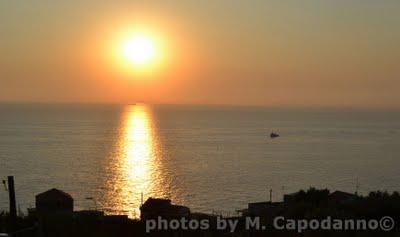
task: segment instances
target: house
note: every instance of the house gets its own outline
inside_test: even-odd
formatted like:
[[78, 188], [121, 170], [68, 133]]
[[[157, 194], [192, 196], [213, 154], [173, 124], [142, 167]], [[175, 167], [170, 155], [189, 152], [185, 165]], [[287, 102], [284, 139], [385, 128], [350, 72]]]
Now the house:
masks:
[[283, 198], [285, 204], [289, 204], [294, 202], [296, 200], [296, 196], [300, 193], [298, 192], [294, 192], [296, 193], [286, 194], [284, 195]]
[[141, 215], [140, 215], [142, 220], [149, 219], [155, 219], [159, 217], [159, 216], [165, 218], [171, 218], [188, 217], [190, 214], [190, 210], [188, 207], [177, 205], [173, 205], [169, 199], [152, 198], [148, 198], [145, 203], [140, 207]]
[[273, 216], [277, 215], [284, 210], [284, 203], [282, 202], [257, 202], [255, 203], [248, 203], [248, 208], [245, 212], [244, 210], [245, 215], [252, 216]]
[[68, 213], [72, 214], [73, 212], [73, 204], [74, 202], [72, 196], [60, 190], [54, 188], [44, 192], [37, 195], [36, 196], [36, 212], [39, 214], [47, 214], [64, 213]]
[[340, 204], [344, 204], [355, 200], [358, 197], [356, 196], [358, 195], [345, 192], [339, 191], [335, 191], [328, 196], [328, 200], [332, 203]]

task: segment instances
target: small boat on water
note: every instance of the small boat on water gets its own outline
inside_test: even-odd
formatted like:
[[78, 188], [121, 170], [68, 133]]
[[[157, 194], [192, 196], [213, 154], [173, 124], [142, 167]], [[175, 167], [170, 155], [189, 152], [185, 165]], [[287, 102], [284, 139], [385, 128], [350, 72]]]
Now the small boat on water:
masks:
[[270, 138], [276, 138], [280, 136], [279, 134], [273, 132], [270, 134]]

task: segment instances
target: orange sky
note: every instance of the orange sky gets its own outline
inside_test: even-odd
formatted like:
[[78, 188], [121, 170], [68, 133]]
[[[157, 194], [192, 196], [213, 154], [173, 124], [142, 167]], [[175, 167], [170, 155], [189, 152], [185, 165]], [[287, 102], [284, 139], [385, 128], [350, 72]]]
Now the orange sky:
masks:
[[[86, 0], [61, 3], [50, 1], [32, 2], [0, 1], [0, 101], [53, 102], [132, 103], [136, 102], [186, 104], [240, 104], [278, 106], [282, 105], [295, 106], [400, 106], [399, 80], [400, 44], [400, 2], [395, 0], [381, 1], [284, 1], [172, 1], [102, 1]], [[142, 28], [162, 42], [163, 60], [157, 66], [143, 73], [121, 67], [112, 55], [116, 47], [116, 39], [126, 32]]]

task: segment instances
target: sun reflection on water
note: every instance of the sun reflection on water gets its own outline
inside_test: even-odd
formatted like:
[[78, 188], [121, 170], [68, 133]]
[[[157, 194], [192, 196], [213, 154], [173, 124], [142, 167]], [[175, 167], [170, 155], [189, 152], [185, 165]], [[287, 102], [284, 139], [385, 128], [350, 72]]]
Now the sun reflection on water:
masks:
[[142, 106], [136, 106], [136, 105], [127, 109], [130, 109], [127, 115], [125, 129], [124, 150], [125, 158], [124, 156], [125, 170], [125, 175], [130, 182], [135, 184], [135, 188], [138, 190], [146, 190], [149, 188], [151, 176], [149, 168], [152, 164], [153, 137], [152, 137], [148, 111], [146, 111], [146, 107]]
[[120, 131], [117, 144], [117, 151], [112, 159], [114, 168], [112, 171], [114, 176], [112, 180], [113, 192], [108, 195], [110, 209], [112, 213], [125, 214], [131, 217], [139, 217], [139, 208], [141, 201], [141, 192], [146, 196], [156, 194], [160, 189], [160, 173], [158, 169], [159, 163], [157, 155], [157, 144], [154, 133], [150, 108], [145, 105], [140, 104], [128, 105], [123, 113]]

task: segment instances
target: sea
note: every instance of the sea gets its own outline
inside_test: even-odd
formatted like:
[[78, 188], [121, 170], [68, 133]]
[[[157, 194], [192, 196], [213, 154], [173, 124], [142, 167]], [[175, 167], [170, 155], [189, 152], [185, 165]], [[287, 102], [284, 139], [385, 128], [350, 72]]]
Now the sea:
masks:
[[[6, 180], [9, 175], [14, 176], [18, 209], [22, 213], [35, 206], [35, 195], [53, 188], [69, 193], [74, 199], [74, 210], [100, 210], [110, 214], [123, 214], [134, 218], [139, 216], [141, 203], [150, 197], [167, 198], [176, 204], [188, 206], [192, 212], [201, 212], [234, 215], [252, 202], [269, 201], [272, 192], [272, 201], [281, 201], [283, 195], [312, 187], [343, 191], [365, 195], [374, 190], [400, 191], [400, 111], [393, 109], [283, 108], [272, 107], [161, 105], [133, 104], [128, 105], [60, 104], [0, 104], [0, 179]], [[5, 185], [0, 190], [0, 210], [8, 210], [8, 194]], [[270, 138], [271, 132], [280, 134], [278, 138]]]

